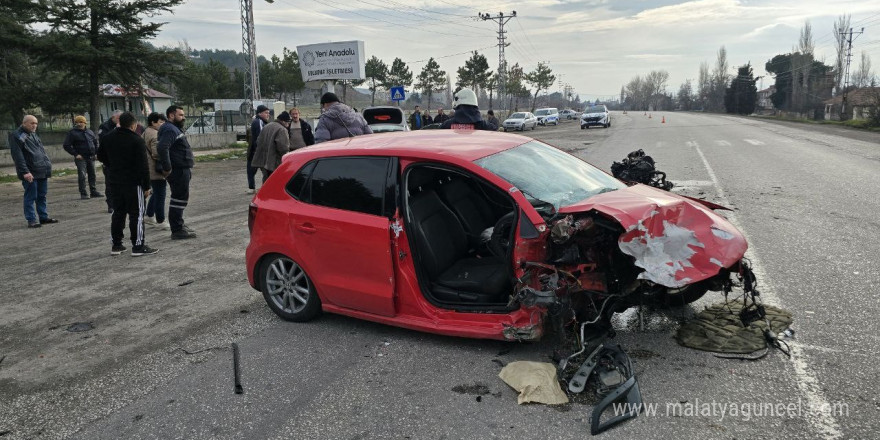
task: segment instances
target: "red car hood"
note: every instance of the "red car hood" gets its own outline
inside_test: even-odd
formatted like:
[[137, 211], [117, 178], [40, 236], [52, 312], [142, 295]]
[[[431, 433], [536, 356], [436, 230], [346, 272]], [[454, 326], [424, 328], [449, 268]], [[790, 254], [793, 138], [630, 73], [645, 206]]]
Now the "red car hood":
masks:
[[709, 278], [719, 273], [722, 268], [728, 268], [741, 260], [748, 246], [740, 231], [726, 220], [698, 202], [644, 185], [637, 185], [597, 195], [560, 209], [560, 213], [579, 213], [595, 210], [617, 220], [625, 229], [618, 242], [621, 251], [633, 257], [637, 266], [645, 269], [638, 277], [668, 287], [677, 288]]

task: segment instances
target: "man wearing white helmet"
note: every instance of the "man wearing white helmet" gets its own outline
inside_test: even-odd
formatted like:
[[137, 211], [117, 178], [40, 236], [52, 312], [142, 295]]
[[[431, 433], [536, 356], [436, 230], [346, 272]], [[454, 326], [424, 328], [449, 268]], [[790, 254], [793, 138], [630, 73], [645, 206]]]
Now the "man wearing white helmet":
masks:
[[470, 130], [482, 130], [497, 131], [497, 126], [488, 122], [483, 120], [480, 112], [478, 106], [476, 94], [470, 89], [463, 88], [454, 94], [454, 104], [453, 102], [454, 115], [443, 123], [440, 128], [445, 129]]

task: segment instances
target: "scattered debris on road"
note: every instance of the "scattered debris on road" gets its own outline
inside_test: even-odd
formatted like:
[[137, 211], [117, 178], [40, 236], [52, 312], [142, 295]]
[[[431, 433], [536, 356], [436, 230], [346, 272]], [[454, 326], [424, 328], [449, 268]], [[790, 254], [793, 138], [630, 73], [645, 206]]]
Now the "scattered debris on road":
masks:
[[185, 286], [193, 283], [195, 281], [193, 280], [188, 280], [178, 284], [179, 287]]
[[557, 373], [556, 368], [553, 364], [541, 362], [523, 361], [516, 361], [509, 364], [502, 369], [499, 376], [504, 382], [520, 393], [517, 400], [519, 404], [532, 402], [550, 405], [558, 405], [568, 403], [569, 399], [562, 390], [557, 379]]
[[666, 180], [666, 173], [655, 169], [655, 162], [652, 157], [648, 155], [641, 149], [629, 153], [621, 162], [613, 162], [611, 166], [611, 170], [614, 177], [625, 181], [645, 184], [668, 191], [672, 189], [674, 185], [672, 182]]

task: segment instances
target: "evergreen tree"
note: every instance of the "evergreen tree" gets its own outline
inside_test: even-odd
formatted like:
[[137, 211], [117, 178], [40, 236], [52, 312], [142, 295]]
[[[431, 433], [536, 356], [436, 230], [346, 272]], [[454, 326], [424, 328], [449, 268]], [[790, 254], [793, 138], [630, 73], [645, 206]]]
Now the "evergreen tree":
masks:
[[368, 80], [368, 87], [371, 92], [371, 105], [375, 107], [375, 95], [377, 90], [383, 87], [387, 84], [388, 68], [384, 62], [374, 55], [365, 63], [365, 75]]
[[474, 51], [471, 57], [465, 62], [465, 66], [461, 67], [457, 70], [458, 78], [457, 85], [459, 88], [464, 87], [470, 87], [476, 94], [485, 86], [492, 73], [487, 60], [485, 56]]
[[99, 104], [101, 96], [100, 84], [105, 81], [119, 84], [131, 90], [141, 90], [144, 83], [152, 77], [173, 74], [182, 70], [183, 59], [178, 51], [165, 49], [158, 49], [146, 43], [157, 35], [162, 24], [144, 20], [164, 12], [169, 12], [184, 0], [84, 0], [55, 0], [46, 4], [44, 21], [50, 26], [44, 39], [40, 39], [39, 56], [44, 63], [59, 71], [69, 72], [68, 77], [82, 75], [87, 79], [73, 82], [87, 84], [84, 94], [88, 96], [91, 125], [94, 130], [101, 122]]
[[395, 58], [386, 78], [386, 83], [383, 85], [387, 88], [397, 86], [410, 87], [413, 83], [413, 75], [407, 66], [406, 63], [399, 58]]
[[724, 103], [727, 112], [747, 115], [754, 112], [757, 102], [757, 90], [756, 83], [750, 63], [738, 68], [738, 75], [732, 79], [730, 87], [726, 88]]
[[552, 70], [544, 63], [538, 63], [538, 64], [535, 70], [525, 75], [525, 81], [534, 87], [534, 96], [532, 100], [531, 108], [534, 111], [535, 104], [537, 97], [541, 90], [547, 90], [555, 81], [556, 77], [552, 74]]
[[21, 124], [26, 110], [37, 103], [37, 80], [40, 76], [39, 68], [30, 55], [37, 39], [36, 34], [30, 26], [37, 20], [36, 9], [30, 0], [4, 0], [0, 5], [0, 98], [0, 116], [9, 115], [15, 125]]
[[424, 94], [427, 95], [427, 109], [430, 110], [433, 93], [443, 90], [446, 85], [446, 72], [440, 69], [439, 65], [432, 56], [423, 68], [418, 77], [415, 87], [423, 91]]

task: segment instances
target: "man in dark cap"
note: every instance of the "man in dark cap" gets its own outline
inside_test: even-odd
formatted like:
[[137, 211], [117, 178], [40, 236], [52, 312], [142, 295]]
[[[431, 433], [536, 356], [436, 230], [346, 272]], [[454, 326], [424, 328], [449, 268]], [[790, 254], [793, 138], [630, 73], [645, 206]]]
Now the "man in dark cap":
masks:
[[263, 127], [257, 140], [254, 155], [251, 166], [262, 169], [263, 183], [267, 180], [273, 171], [280, 165], [283, 155], [290, 151], [290, 146], [289, 129], [292, 119], [288, 112], [285, 111], [278, 115], [277, 119]]
[[255, 189], [255, 175], [258, 168], [251, 165], [256, 147], [256, 141], [262, 129], [269, 121], [269, 116], [270, 112], [269, 108], [264, 105], [258, 105], [255, 116], [251, 124], [250, 137], [247, 159], [247, 169], [248, 193], [254, 193]]
[[320, 102], [322, 107], [322, 112], [315, 133], [315, 142], [320, 143], [325, 141], [373, 133], [363, 116], [339, 101], [335, 93], [328, 92], [321, 96]]
[[[97, 149], [97, 138], [93, 131], [86, 127], [87, 120], [84, 116], [79, 115], [74, 118], [74, 127], [67, 134], [63, 144], [63, 148], [74, 157], [78, 173], [78, 185], [81, 199], [88, 199], [91, 197], [100, 197], [104, 195], [96, 189], [96, 176], [94, 163]], [[88, 181], [88, 188], [85, 186]], [[90, 193], [86, 192], [89, 188]]]

